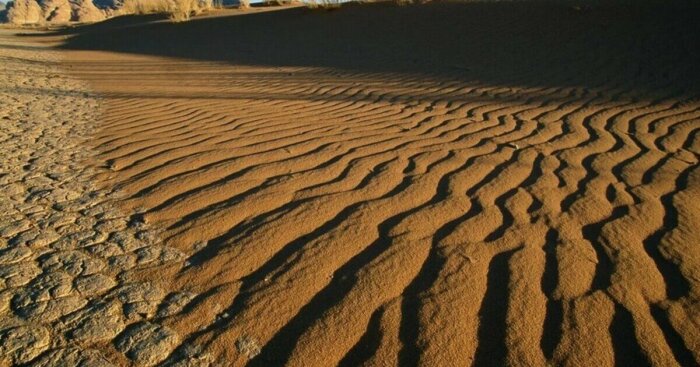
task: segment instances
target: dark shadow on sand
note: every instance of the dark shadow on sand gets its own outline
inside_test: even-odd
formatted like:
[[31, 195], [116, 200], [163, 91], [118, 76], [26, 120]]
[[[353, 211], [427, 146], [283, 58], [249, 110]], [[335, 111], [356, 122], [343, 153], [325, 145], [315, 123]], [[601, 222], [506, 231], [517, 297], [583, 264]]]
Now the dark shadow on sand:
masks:
[[605, 3], [588, 7], [572, 6], [570, 2], [542, 1], [521, 2], [442, 2], [411, 6], [397, 6], [390, 3], [360, 4], [347, 5], [337, 11], [315, 11], [299, 7], [239, 15], [202, 18], [183, 23], [170, 23], [157, 16], [141, 17], [121, 17], [97, 24], [67, 29], [59, 32], [68, 37], [64, 49], [101, 50], [253, 65], [317, 67], [340, 69], [357, 72], [407, 72], [442, 76], [454, 80], [472, 80], [495, 85], [552, 87], [575, 86], [590, 88], [617, 86], [622, 89], [647, 92], [671, 88], [679, 92], [697, 94], [700, 86], [700, 4], [686, 1], [649, 2], [641, 1], [628, 5]]

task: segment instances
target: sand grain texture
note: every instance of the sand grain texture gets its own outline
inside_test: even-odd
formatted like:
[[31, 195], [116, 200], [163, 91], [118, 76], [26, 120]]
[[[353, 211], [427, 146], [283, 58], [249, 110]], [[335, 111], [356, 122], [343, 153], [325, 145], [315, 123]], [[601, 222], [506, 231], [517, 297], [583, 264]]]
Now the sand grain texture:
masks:
[[583, 9], [543, 2], [500, 2], [397, 7], [387, 5], [349, 6], [333, 12], [315, 12], [300, 8], [244, 13], [230, 12], [177, 25], [145, 19], [118, 19], [68, 32], [64, 48], [72, 74], [85, 80], [101, 97], [102, 117], [90, 145], [99, 152], [95, 181], [120, 193], [118, 205], [129, 221], [157, 229], [163, 245], [184, 254], [174, 262], [125, 270], [124, 277], [138, 282], [156, 282], [166, 298], [158, 314], [126, 328], [137, 337], [116, 336], [111, 343], [117, 363], [164, 358], [205, 364], [266, 366], [389, 365], [619, 365], [692, 366], [700, 362], [700, 203], [700, 101], [697, 5], [677, 3], [633, 7], [610, 5]]

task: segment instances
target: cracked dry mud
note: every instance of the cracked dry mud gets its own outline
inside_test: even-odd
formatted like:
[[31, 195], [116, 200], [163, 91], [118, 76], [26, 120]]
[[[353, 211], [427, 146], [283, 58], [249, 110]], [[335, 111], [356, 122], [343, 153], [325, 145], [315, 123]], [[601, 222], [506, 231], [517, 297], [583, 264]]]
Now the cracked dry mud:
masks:
[[[0, 337], [0, 365], [67, 366], [154, 365], [168, 357], [181, 339], [177, 333], [158, 322], [164, 317], [175, 314], [195, 295], [190, 292], [168, 292], [155, 284], [130, 280], [128, 270], [180, 261], [184, 258], [178, 250], [161, 245], [156, 232], [142, 223], [132, 221], [114, 205], [118, 193], [98, 189], [92, 183], [96, 170], [85, 163], [92, 153], [83, 144], [94, 131], [99, 112], [99, 103], [82, 82], [69, 76], [60, 68], [58, 52], [11, 36], [12, 31], [0, 29], [0, 193]], [[186, 365], [206, 365], [206, 356], [192, 355], [183, 357], [173, 356], [170, 362]]]

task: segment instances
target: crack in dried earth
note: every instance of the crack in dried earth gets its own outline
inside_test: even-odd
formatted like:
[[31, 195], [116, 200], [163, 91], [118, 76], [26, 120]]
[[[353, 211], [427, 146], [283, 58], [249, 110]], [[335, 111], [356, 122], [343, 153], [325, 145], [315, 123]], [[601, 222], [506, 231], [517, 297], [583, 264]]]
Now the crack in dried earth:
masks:
[[[100, 117], [100, 100], [80, 81], [67, 75], [60, 67], [58, 52], [11, 36], [12, 31], [0, 29], [0, 147], [0, 315], [0, 365], [61, 366], [81, 365], [102, 366], [129, 364], [154, 365], [168, 356], [180, 341], [180, 335], [159, 323], [161, 317], [177, 313], [184, 305], [181, 299], [192, 299], [195, 295], [188, 292], [168, 292], [154, 283], [137, 281], [128, 276], [131, 270], [183, 261], [183, 253], [161, 244], [157, 231], [138, 221], [132, 221], [116, 207], [119, 192], [97, 188], [93, 178], [98, 169], [90, 166], [91, 150], [85, 148], [85, 141], [90, 138]], [[184, 365], [206, 365], [207, 357], [193, 352], [186, 356], [173, 356], [172, 362]]]

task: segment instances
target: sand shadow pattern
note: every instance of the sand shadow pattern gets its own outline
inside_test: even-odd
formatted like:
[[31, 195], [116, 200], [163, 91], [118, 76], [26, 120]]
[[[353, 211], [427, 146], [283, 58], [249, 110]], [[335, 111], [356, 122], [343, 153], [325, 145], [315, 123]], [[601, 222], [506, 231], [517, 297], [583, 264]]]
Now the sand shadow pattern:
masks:
[[[139, 54], [92, 60], [75, 59], [72, 65], [101, 91], [107, 103], [103, 129], [94, 142], [119, 189], [130, 194], [125, 207], [146, 209], [132, 220], [162, 226], [165, 243], [187, 254], [182, 266], [159, 269], [175, 288], [195, 291], [181, 311], [161, 319], [183, 337], [169, 357], [174, 361], [197, 345], [223, 363], [238, 365], [447, 365], [456, 362], [477, 365], [527, 364], [532, 365], [619, 364], [696, 365], [700, 335], [691, 325], [698, 303], [698, 217], [700, 130], [697, 65], [697, 5], [581, 8], [545, 3], [502, 2], [395, 7], [384, 4], [319, 14], [300, 9], [197, 20], [186, 24], [101, 24], [76, 31], [65, 48]], [[218, 35], [205, 45], [192, 39], [208, 31]], [[429, 31], [438, 18], [445, 27]], [[136, 28], [142, 38], [128, 38]], [[183, 59], [149, 58], [169, 55]]]

